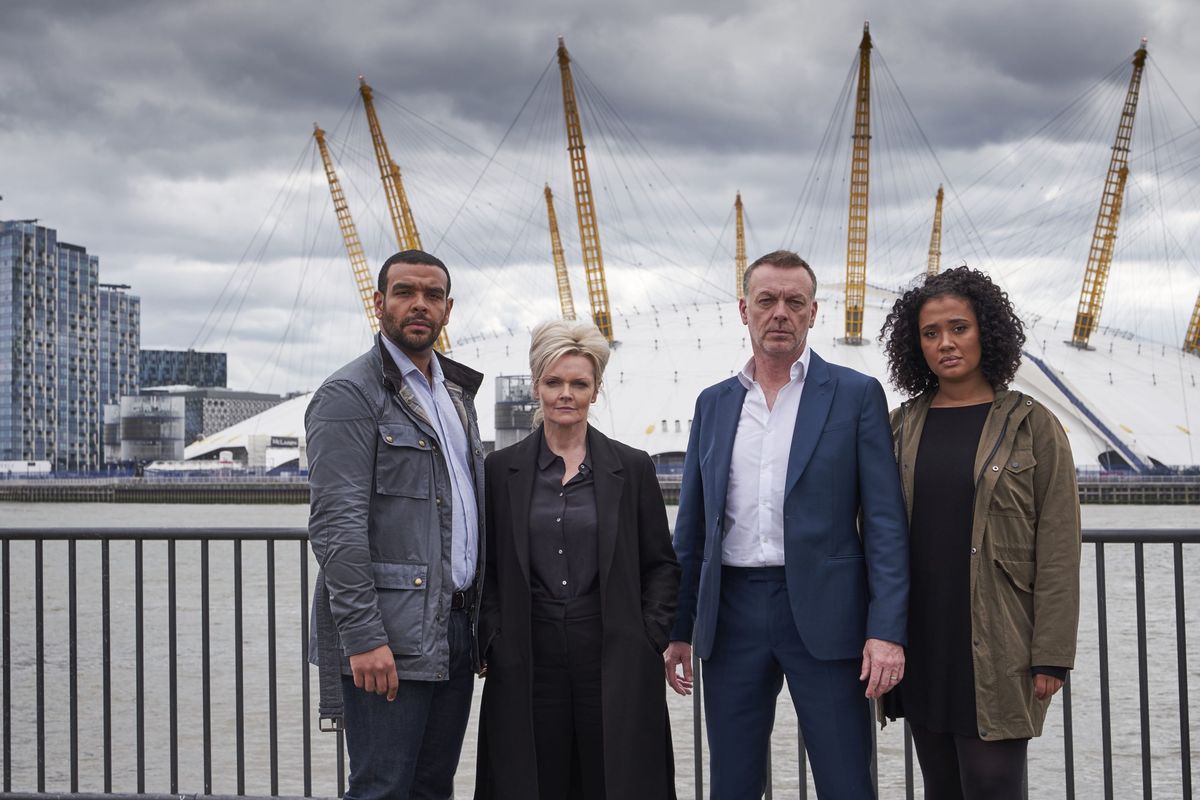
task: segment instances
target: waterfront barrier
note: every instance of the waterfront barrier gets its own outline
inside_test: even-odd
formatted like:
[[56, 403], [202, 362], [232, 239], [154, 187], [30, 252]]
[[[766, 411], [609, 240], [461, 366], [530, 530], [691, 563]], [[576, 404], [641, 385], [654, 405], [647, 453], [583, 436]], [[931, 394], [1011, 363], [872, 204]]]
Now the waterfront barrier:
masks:
[[[35, 798], [137, 795], [141, 797], [341, 795], [346, 787], [343, 733], [317, 735], [306, 647], [309, 633], [310, 553], [305, 529], [228, 528], [124, 529], [0, 529], [0, 642], [4, 672], [0, 681], [2, 789], [7, 797]], [[1057, 786], [1039, 780], [1034, 795], [1069, 798], [1152, 796], [1192, 798], [1189, 669], [1189, 621], [1185, 600], [1186, 565], [1200, 556], [1200, 529], [1150, 530], [1086, 530], [1084, 538], [1094, 573], [1094, 598], [1086, 597], [1079, 649], [1099, 665], [1094, 677], [1076, 668], [1076, 688], [1098, 697], [1098, 730], [1078, 729], [1070, 679], [1052, 710], [1061, 729], [1062, 763], [1051, 771]], [[696, 664], [690, 752], [677, 748], [677, 763], [688, 768], [694, 784], [680, 796], [704, 797], [705, 771], [701, 669]], [[1113, 618], [1136, 629], [1136, 673], [1132, 681], [1116, 680], [1114, 667], [1132, 655], [1110, 645]], [[903, 785], [895, 771], [888, 774], [890, 796], [914, 797], [919, 787], [908, 730], [903, 729]], [[772, 800], [781, 774], [798, 776], [797, 796], [810, 797], [802, 737], [796, 737], [793, 764], [777, 764], [765, 797]], [[1132, 554], [1132, 594], [1109, 586], [1112, 574], [1125, 580], [1129, 564], [1109, 558], [1114, 551]], [[1148, 612], [1147, 590], [1162, 600], [1169, 593], [1172, 614]], [[1169, 725], [1150, 711], [1167, 693], [1175, 712]], [[1080, 760], [1078, 742], [1099, 737], [1098, 755]], [[1147, 550], [1153, 554], [1155, 579], [1147, 581]], [[471, 760], [474, 746], [468, 741], [463, 756]], [[1080, 780], [1097, 787], [1076, 792]], [[1140, 784], [1140, 795], [1132, 794], [1128, 782]], [[264, 702], [246, 702], [249, 691]]]
[[[160, 477], [34, 478], [0, 479], [0, 502], [85, 502], [278, 505], [309, 503], [308, 477], [302, 473], [272, 476], [258, 474], [242, 476]], [[1136, 474], [1080, 470], [1077, 475], [1079, 501], [1083, 504], [1118, 505], [1200, 505], [1200, 474]], [[658, 474], [660, 486], [667, 504], [677, 504], [682, 480], [679, 473]]]

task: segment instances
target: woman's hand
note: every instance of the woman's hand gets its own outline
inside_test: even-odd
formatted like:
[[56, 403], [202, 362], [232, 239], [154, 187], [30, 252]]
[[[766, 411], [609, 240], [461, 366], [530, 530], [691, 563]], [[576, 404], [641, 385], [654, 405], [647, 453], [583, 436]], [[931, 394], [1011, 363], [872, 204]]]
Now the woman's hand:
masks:
[[1056, 677], [1044, 674], [1035, 674], [1033, 677], [1035, 694], [1039, 700], [1046, 700], [1050, 698], [1062, 688], [1064, 682]]

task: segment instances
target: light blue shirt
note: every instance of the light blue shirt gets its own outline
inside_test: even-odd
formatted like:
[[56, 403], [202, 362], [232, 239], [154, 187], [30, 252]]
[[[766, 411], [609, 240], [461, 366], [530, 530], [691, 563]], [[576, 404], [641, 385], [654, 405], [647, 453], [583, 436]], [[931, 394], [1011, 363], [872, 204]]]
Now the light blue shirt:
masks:
[[413, 391], [421, 408], [430, 422], [448, 464], [452, 498], [452, 576], [456, 590], [466, 589], [474, 582], [477, 558], [478, 512], [473, 476], [470, 465], [470, 449], [467, 435], [455, 406], [445, 386], [444, 374], [436, 355], [431, 361], [432, 387], [423, 372], [386, 336], [380, 336], [382, 341], [402, 374], [404, 381]]

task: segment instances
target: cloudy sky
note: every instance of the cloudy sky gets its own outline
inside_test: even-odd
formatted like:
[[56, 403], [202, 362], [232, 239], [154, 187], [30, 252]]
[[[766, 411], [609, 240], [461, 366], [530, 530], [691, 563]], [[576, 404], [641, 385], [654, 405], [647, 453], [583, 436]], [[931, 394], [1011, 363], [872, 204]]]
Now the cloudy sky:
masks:
[[[311, 386], [325, 370], [356, 352], [367, 339], [310, 135], [315, 120], [328, 130], [372, 265], [395, 248], [375, 180], [355, 78], [362, 72], [376, 89], [393, 156], [403, 166], [425, 245], [445, 257], [457, 275], [454, 333], [460, 338], [523, 325], [556, 312], [540, 186], [553, 186], [569, 258], [578, 254], [553, 59], [556, 35], [564, 35], [578, 67], [615, 304], [650, 304], [676, 288], [681, 299], [723, 299], [729, 292], [732, 194], [743, 191], [751, 221], [751, 252], [787, 245], [820, 254], [819, 228], [837, 242], [843, 220], [820, 222], [844, 174], [845, 130], [833, 123], [866, 18], [877, 44], [876, 86], [890, 92], [876, 118], [893, 124], [892, 154], [872, 163], [876, 187], [897, 175], [903, 190], [882, 188], [872, 248], [884, 262], [871, 276], [894, 286], [923, 261], [936, 182], [949, 181], [945, 259], [987, 263], [1019, 290], [1054, 299], [1036, 312], [1071, 314], [1122, 94], [1139, 36], [1149, 36], [1156, 122], [1138, 122], [1143, 149], [1127, 204], [1170, 210], [1130, 224], [1127, 277], [1114, 276], [1108, 299], [1137, 296], [1108, 320], [1165, 340], [1180, 337], [1200, 282], [1191, 160], [1200, 156], [1192, 113], [1200, 115], [1196, 57], [1186, 38], [1200, 23], [1200, 5], [1190, 0], [1073, 0], [858, 2], [655, 2], [355, 2], [337, 9], [319, 2], [7, 2], [0, 14], [0, 219], [35, 218], [100, 257], [102, 280], [129, 284], [142, 299], [143, 347], [225, 347], [231, 354], [231, 384], [278, 391]], [[1036, 235], [1006, 212], [1019, 204], [1045, 224], [1075, 231], [1066, 243]], [[842, 267], [831, 248], [826, 272], [835, 278]], [[1047, 206], [1061, 195], [1082, 191], [1089, 197]], [[1034, 291], [1052, 269], [1051, 291]], [[587, 297], [576, 274], [576, 303]]]

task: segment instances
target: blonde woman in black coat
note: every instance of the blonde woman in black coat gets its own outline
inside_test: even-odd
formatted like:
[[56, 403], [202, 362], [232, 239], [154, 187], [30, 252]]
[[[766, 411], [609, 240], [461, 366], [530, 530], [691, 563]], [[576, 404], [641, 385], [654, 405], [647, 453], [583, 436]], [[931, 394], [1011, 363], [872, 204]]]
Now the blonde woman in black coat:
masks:
[[481, 710], [476, 800], [599, 800], [675, 798], [674, 772], [661, 659], [674, 613], [679, 576], [664, 505], [652, 461], [646, 453], [616, 442], [588, 425], [588, 411], [596, 399], [610, 351], [603, 335], [592, 324], [557, 321], [538, 326], [531, 340], [530, 365], [542, 423], [522, 442], [489, 455], [485, 465], [487, 552], [478, 634], [486, 678]]

